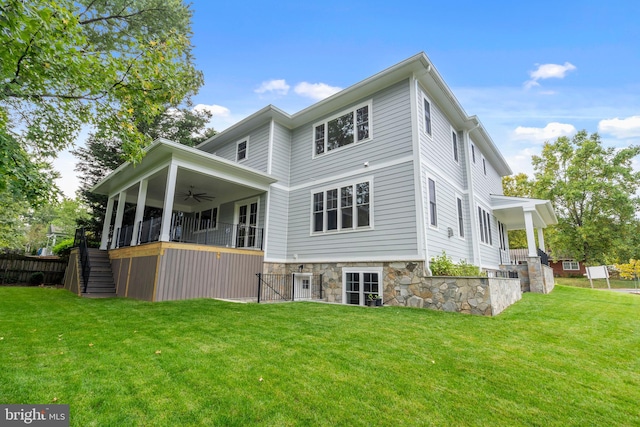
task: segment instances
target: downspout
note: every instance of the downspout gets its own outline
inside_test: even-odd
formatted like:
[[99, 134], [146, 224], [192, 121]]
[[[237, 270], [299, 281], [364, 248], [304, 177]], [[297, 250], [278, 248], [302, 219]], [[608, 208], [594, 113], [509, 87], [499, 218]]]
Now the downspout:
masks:
[[477, 121], [475, 126], [468, 130], [463, 131], [463, 139], [465, 151], [466, 163], [465, 162], [468, 191], [468, 197], [472, 239], [471, 238], [472, 248], [473, 264], [481, 267], [481, 259], [479, 243], [479, 232], [475, 214], [476, 210], [475, 203], [475, 196], [472, 165], [473, 163], [471, 152], [471, 146], [470, 133], [481, 125]]

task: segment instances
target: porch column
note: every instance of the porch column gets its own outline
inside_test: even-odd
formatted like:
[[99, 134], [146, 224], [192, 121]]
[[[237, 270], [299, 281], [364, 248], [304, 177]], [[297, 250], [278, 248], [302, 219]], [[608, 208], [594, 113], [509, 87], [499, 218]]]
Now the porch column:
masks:
[[118, 204], [116, 212], [116, 216], [114, 226], [114, 231], [111, 248], [113, 249], [117, 247], [118, 240], [118, 229], [121, 229], [122, 227], [123, 216], [126, 202], [126, 190], [119, 192], [118, 199]]
[[537, 229], [538, 239], [538, 247], [544, 252], [546, 252], [544, 237], [543, 232], [543, 228], [539, 228]]
[[137, 202], [136, 211], [132, 237], [130, 245], [134, 246], [139, 244], [139, 240], [138, 238], [140, 226], [141, 221], [143, 220], [148, 183], [148, 179], [144, 179], [140, 181]]
[[160, 236], [159, 241], [170, 241], [170, 231], [175, 190], [177, 174], [177, 165], [172, 162], [169, 165], [168, 169], [164, 201]]
[[107, 203], [106, 211], [104, 221], [102, 233], [100, 249], [103, 250], [107, 250], [108, 241], [109, 235], [108, 237], [110, 226], [111, 226], [114, 198], [109, 196]]
[[537, 250], [535, 240], [533, 221], [532, 211], [524, 211], [524, 215], [526, 234], [527, 238], [528, 250], [528, 256], [537, 256]]

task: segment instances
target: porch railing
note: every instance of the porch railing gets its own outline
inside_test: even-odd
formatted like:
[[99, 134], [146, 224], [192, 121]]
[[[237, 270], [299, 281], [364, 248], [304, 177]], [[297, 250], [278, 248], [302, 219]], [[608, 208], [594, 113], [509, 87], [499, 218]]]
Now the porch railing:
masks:
[[540, 258], [541, 264], [549, 266], [549, 255], [545, 252], [538, 248], [537, 251], [537, 253]]
[[[187, 217], [173, 214], [170, 229], [170, 240], [176, 242], [201, 244], [203, 245], [253, 249], [263, 249], [263, 237], [264, 233], [262, 228], [243, 224], [234, 224], [222, 223], [210, 220], [199, 220], [193, 217]], [[139, 223], [138, 232], [133, 243], [138, 244], [159, 241], [160, 237], [162, 217], [145, 220]], [[133, 235], [134, 225], [127, 225], [115, 230], [116, 247], [125, 247], [131, 245]]]

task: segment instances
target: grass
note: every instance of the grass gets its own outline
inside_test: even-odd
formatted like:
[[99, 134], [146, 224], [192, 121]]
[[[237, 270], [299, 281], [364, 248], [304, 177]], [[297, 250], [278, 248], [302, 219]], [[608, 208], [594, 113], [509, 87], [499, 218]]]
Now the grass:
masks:
[[419, 309], [387, 307], [378, 309], [311, 303], [269, 304], [237, 304], [208, 300], [150, 303], [124, 299], [81, 299], [63, 290], [36, 288], [0, 288], [0, 403], [68, 403], [71, 410], [71, 426], [128, 426], [249, 425], [282, 426], [334, 425], [571, 426], [640, 425], [640, 296], [557, 286], [551, 295], [525, 294], [524, 299], [493, 319]]
[[[585, 277], [556, 277], [555, 282], [560, 285], [587, 288], [592, 288], [589, 279]], [[632, 280], [614, 279], [609, 278], [609, 283], [612, 289], [635, 289], [640, 287], [637, 282]], [[606, 279], [593, 279], [593, 285], [594, 289], [608, 289]]]

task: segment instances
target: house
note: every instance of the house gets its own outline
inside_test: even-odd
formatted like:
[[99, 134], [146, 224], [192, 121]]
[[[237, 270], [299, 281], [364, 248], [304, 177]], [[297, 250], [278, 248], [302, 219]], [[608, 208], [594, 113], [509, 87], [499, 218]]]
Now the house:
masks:
[[[539, 240], [545, 227], [557, 222], [549, 201], [502, 196], [501, 177], [513, 173], [477, 117], [468, 116], [425, 53], [420, 53], [292, 115], [269, 105], [192, 149], [163, 139], [154, 142], [139, 165], [125, 163], [100, 182], [91, 191], [109, 196], [101, 249], [108, 250], [119, 294], [157, 301], [193, 297], [216, 297], [238, 298], [256, 296], [256, 273], [293, 275], [299, 290], [308, 289], [312, 275], [323, 275], [313, 297], [335, 302], [364, 305], [369, 295], [382, 294], [386, 304], [433, 306], [443, 303], [428, 289], [418, 295], [417, 287], [428, 288], [429, 260], [445, 251], [455, 261], [464, 260], [492, 273], [510, 264], [507, 229], [527, 229], [529, 262], [541, 282], [539, 292], [549, 291], [553, 284], [543, 284], [549, 274], [541, 267], [534, 237], [537, 229]], [[125, 204], [135, 205], [135, 221], [122, 223]], [[457, 310], [462, 311], [471, 309], [458, 301]]]

